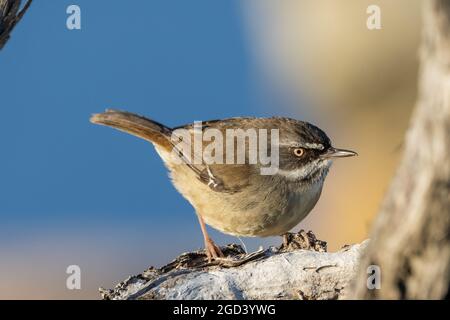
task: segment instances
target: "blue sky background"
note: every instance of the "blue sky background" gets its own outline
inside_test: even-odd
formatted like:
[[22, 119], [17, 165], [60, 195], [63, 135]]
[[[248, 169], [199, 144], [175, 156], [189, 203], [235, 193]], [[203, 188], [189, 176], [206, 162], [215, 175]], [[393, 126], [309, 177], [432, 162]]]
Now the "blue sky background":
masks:
[[[108, 108], [124, 109], [146, 115], [168, 125], [178, 125], [194, 121], [244, 115], [263, 116], [274, 115], [292, 115], [272, 97], [261, 81], [249, 47], [238, 1], [220, 1], [198, 0], [192, 1], [134, 0], [129, 2], [102, 0], [52, 1], [35, 1], [0, 55], [1, 120], [0, 131], [0, 298], [97, 298], [97, 286], [109, 287], [129, 274], [141, 272], [149, 265], [160, 265], [182, 252], [202, 247], [202, 237], [192, 207], [176, 191], [168, 180], [166, 171], [151, 144], [108, 128], [91, 125], [88, 120], [90, 115]], [[65, 290], [65, 268], [70, 264], [79, 264], [82, 271], [82, 290], [77, 292]], [[71, 4], [80, 5], [82, 12], [82, 31], [69, 31], [66, 27], [66, 7]], [[220, 243], [236, 240], [213, 231], [212, 236]], [[251, 248], [271, 240], [246, 240]]]

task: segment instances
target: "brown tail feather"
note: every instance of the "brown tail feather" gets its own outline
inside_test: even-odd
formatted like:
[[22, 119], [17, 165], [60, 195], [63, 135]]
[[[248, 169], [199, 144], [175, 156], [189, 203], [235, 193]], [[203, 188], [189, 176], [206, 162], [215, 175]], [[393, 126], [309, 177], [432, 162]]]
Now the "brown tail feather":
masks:
[[157, 145], [171, 151], [172, 145], [170, 140], [172, 131], [171, 129], [157, 122], [135, 114], [123, 111], [113, 110], [107, 110], [103, 113], [91, 115], [90, 121], [95, 124], [109, 126], [144, 139]]

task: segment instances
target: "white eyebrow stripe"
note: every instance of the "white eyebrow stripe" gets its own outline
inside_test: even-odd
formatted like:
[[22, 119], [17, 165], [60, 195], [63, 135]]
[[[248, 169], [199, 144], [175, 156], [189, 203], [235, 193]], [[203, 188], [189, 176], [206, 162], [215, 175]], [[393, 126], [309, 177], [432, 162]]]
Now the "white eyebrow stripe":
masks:
[[323, 150], [324, 148], [325, 147], [321, 144], [311, 143], [305, 143], [305, 145], [307, 148], [314, 149]]
[[299, 143], [295, 144], [283, 143], [285, 144], [281, 143], [280, 142], [279, 146], [283, 146], [294, 147], [302, 147], [306, 148], [311, 149], [323, 150], [324, 148], [325, 147], [321, 144], [313, 143], [305, 143], [303, 144]]

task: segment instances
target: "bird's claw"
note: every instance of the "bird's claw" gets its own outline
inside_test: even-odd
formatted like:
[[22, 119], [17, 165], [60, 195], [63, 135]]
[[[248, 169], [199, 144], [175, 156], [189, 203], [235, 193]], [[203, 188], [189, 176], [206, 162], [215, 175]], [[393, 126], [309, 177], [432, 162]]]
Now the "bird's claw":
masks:
[[224, 255], [220, 247], [215, 244], [212, 239], [209, 238], [205, 240], [205, 249], [208, 260], [208, 262], [210, 262], [219, 258], [224, 258]]

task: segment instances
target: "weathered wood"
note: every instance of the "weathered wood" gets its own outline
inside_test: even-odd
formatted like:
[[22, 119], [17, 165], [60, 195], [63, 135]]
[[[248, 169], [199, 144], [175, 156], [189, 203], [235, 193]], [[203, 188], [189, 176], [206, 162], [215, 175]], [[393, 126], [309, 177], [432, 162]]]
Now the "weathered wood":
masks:
[[246, 256], [241, 247], [237, 245], [230, 245], [222, 249], [227, 256], [225, 260], [208, 263], [204, 250], [183, 254], [167, 265], [159, 269], [150, 268], [138, 276], [131, 277], [120, 283], [113, 290], [100, 289], [103, 299], [227, 299], [337, 299], [345, 294], [347, 285], [355, 274], [359, 257], [367, 242], [351, 246], [347, 246], [337, 253], [326, 253], [326, 243], [316, 239], [311, 232], [306, 233], [302, 230], [297, 234], [291, 234], [279, 248], [269, 248]]
[[14, 28], [21, 19], [28, 9], [32, 2], [32, 0], [27, 1], [22, 9], [20, 9], [21, 5], [21, 0], [0, 0], [0, 50], [3, 48], [10, 37], [10, 35]]
[[[450, 0], [426, 0], [424, 4], [424, 25], [422, 45], [420, 54], [421, 68], [419, 76], [419, 97], [405, 141], [404, 155], [371, 232], [371, 242], [366, 255], [361, 262], [361, 268], [354, 284], [353, 298], [412, 299], [437, 299], [448, 298], [450, 279], [450, 90]], [[367, 275], [366, 271], [367, 265], [379, 265], [381, 269], [381, 290], [368, 290], [366, 286]]]

